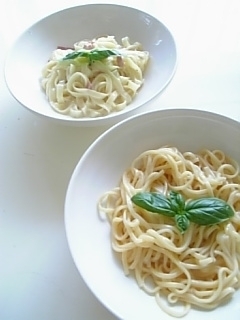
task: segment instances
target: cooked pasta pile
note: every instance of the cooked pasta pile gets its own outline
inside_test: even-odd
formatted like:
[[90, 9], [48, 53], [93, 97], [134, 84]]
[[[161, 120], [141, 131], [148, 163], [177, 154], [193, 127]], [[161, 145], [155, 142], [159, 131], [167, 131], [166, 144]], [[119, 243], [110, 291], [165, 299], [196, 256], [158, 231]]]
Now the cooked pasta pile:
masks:
[[[229, 158], [221, 150], [203, 150], [197, 154], [190, 152], [181, 153], [178, 149], [171, 147], [163, 147], [157, 150], [150, 150], [143, 153], [136, 158], [128, 169], [124, 172], [119, 186], [103, 195], [99, 202], [99, 212], [107, 216], [111, 226], [113, 250], [120, 254], [124, 271], [126, 275], [133, 272], [139, 286], [149, 294], [154, 295], [159, 306], [166, 312], [175, 317], [183, 317], [194, 306], [205, 309], [213, 309], [229, 299], [240, 286], [240, 171], [239, 166], [233, 159]], [[219, 224], [208, 226], [203, 226], [192, 223], [186, 232], [182, 234], [174, 224], [174, 219], [158, 214], [151, 213], [133, 204], [130, 197], [139, 192], [155, 191], [167, 194], [171, 190], [181, 193], [185, 199], [196, 199], [204, 197], [216, 197], [222, 199], [232, 206], [235, 215], [229, 220]], [[176, 307], [179, 303], [184, 307], [180, 310]]]
[[[142, 46], [138, 42], [131, 44], [128, 37], [123, 37], [121, 45], [117, 42], [114, 36], [98, 37], [92, 40], [85, 40], [75, 43], [73, 48], [58, 48], [53, 52], [51, 57], [44, 67], [42, 72], [41, 85], [53, 109], [58, 112], [76, 118], [92, 117], [90, 118], [105, 116], [123, 109], [130, 104], [143, 84], [144, 80], [144, 73], [149, 60], [149, 53], [142, 50]], [[107, 58], [94, 60], [90, 62], [83, 58], [66, 59], [67, 55], [74, 53], [82, 52], [91, 54], [93, 50], [101, 52], [111, 50], [111, 54]]]

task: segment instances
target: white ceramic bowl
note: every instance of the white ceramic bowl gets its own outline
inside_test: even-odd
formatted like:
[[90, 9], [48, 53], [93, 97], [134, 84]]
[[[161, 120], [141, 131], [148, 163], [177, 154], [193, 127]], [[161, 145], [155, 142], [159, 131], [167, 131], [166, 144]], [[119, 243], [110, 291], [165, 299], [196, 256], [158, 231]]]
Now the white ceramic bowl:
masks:
[[[141, 153], [146, 150], [168, 144], [178, 147], [182, 151], [190, 151], [197, 152], [200, 148], [221, 149], [240, 163], [240, 123], [222, 116], [207, 112], [192, 110], [181, 110], [162, 110], [135, 116], [116, 125], [101, 135], [89, 148], [77, 164], [70, 181], [67, 192], [65, 206], [65, 221], [67, 237], [72, 255], [78, 270], [88, 286], [100, 301], [112, 312], [118, 317], [125, 320], [140, 319], [150, 319], [154, 320], [163, 319], [167, 320], [174, 319], [161, 311], [154, 298], [149, 296], [140, 289], [131, 277], [125, 277], [121, 265], [114, 258], [111, 247], [110, 232], [109, 224], [100, 220], [97, 211], [97, 203], [101, 195], [117, 186], [121, 175], [136, 157]], [[214, 319], [223, 320], [230, 316], [232, 320], [239, 320], [239, 307], [240, 291], [237, 291], [230, 303], [211, 311], [199, 311], [193, 308], [184, 319], [191, 320], [210, 320]]]
[[[136, 9], [124, 6], [107, 4], [91, 4], [70, 8], [57, 12], [46, 17], [36, 23], [23, 33], [15, 43], [8, 54], [5, 67], [5, 77], [7, 85], [11, 93], [19, 102], [30, 110], [41, 116], [69, 124], [84, 126], [90, 126], [114, 124], [127, 117], [138, 108], [157, 96], [168, 85], [174, 74], [176, 67], [177, 57], [175, 41], [172, 35], [165, 25], [152, 16]], [[115, 36], [117, 41], [120, 41], [123, 36], [130, 36], [131, 43], [137, 41], [142, 43], [144, 49], [150, 52], [150, 62], [145, 75], [145, 83], [132, 103], [122, 111], [110, 115], [105, 117], [94, 118], [74, 119], [53, 111], [40, 87], [39, 82], [42, 69], [48, 60], [51, 54], [59, 45], [66, 46], [72, 46], [76, 42], [85, 39], [92, 39], [100, 35], [105, 35], [110, 34]]]

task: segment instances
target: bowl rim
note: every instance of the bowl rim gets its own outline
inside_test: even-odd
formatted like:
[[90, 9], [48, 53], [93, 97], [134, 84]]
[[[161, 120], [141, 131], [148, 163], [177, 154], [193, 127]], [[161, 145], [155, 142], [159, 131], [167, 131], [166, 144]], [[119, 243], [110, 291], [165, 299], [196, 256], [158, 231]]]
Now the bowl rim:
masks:
[[222, 114], [217, 113], [213, 111], [206, 110], [195, 108], [186, 108], [164, 108], [155, 110], [147, 111], [137, 114], [131, 116], [113, 125], [107, 129], [96, 138], [88, 147], [85, 151], [82, 156], [79, 160], [79, 162], [83, 161], [82, 159], [86, 157], [88, 152], [103, 139], [113, 131], [117, 130], [119, 127], [123, 127], [129, 123], [127, 122], [133, 122], [138, 120], [142, 118], [146, 121], [154, 116], [160, 114], [164, 116], [175, 116], [184, 117], [185, 115], [195, 117], [199, 117], [207, 119], [211, 119], [215, 121], [223, 122], [229, 125], [233, 125], [240, 130], [240, 121]]

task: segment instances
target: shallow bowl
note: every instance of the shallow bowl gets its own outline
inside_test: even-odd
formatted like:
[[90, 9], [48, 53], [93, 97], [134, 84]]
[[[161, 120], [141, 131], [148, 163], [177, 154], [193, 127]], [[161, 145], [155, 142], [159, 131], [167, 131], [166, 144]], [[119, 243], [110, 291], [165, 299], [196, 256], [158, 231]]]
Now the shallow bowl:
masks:
[[[5, 77], [8, 88], [14, 97], [24, 106], [38, 115], [70, 125], [85, 126], [112, 125], [137, 112], [137, 109], [149, 102], [166, 88], [175, 73], [177, 61], [176, 43], [170, 31], [164, 24], [154, 17], [137, 9], [125, 6], [109, 4], [90, 4], [73, 7], [54, 13], [37, 22], [26, 30], [16, 41], [10, 50], [6, 60], [5, 69]], [[75, 118], [58, 113], [52, 109], [45, 95], [40, 86], [40, 79], [43, 68], [53, 51], [59, 46], [72, 47], [75, 42], [86, 39], [91, 39], [103, 35], [113, 35], [119, 43], [123, 37], [128, 36], [131, 42], [140, 42], [145, 50], [150, 53], [150, 61], [144, 76], [145, 81], [134, 100], [122, 111], [112, 113], [108, 115], [95, 118]]]
[[[80, 274], [90, 289], [101, 302], [114, 314], [120, 319], [130, 320], [135, 319], [148, 319], [149, 315], [152, 320], [162, 319], [169, 320], [174, 318], [167, 315], [158, 307], [154, 297], [148, 295], [140, 289], [133, 278], [125, 276], [121, 264], [113, 253], [111, 246], [111, 231], [108, 222], [99, 219], [97, 204], [101, 195], [117, 186], [123, 173], [137, 156], [146, 150], [158, 148], [164, 145], [170, 145], [178, 147], [182, 151], [189, 151], [196, 152], [203, 148], [214, 149], [220, 149], [233, 158], [240, 164], [240, 123], [225, 117], [210, 112], [185, 109], [173, 109], [150, 112], [132, 117], [114, 126], [101, 135], [88, 149], [82, 157], [76, 167], [70, 180], [66, 196], [65, 209], [65, 222], [67, 237], [71, 253]], [[230, 316], [232, 320], [238, 320], [240, 310], [239, 307], [240, 291], [237, 291], [229, 303], [210, 311], [201, 311], [193, 308], [184, 319], [191, 320], [210, 320], [214, 319], [223, 320]]]

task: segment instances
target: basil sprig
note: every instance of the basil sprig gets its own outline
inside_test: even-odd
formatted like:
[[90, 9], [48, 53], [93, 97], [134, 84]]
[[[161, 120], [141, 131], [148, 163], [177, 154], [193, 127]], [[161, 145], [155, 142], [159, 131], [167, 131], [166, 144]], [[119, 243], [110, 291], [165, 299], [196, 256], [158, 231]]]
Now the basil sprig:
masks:
[[185, 202], [183, 196], [179, 193], [171, 190], [168, 197], [160, 193], [154, 192], [144, 192], [135, 194], [131, 199], [134, 204], [148, 211], [155, 213], [162, 214], [169, 217], [174, 217], [177, 226], [179, 230], [183, 233], [187, 230], [191, 222], [195, 223], [199, 225], [211, 225], [220, 223], [227, 220], [235, 214], [232, 208], [228, 203], [221, 199], [215, 197], [203, 198], [192, 200]]
[[76, 58], [79, 62], [81, 59], [85, 62], [86, 60], [89, 64], [93, 64], [91, 63], [98, 60], [103, 60], [111, 56], [116, 56], [120, 54], [117, 51], [108, 49], [91, 49], [93, 50], [89, 50], [75, 51], [68, 54], [62, 59], [65, 60], [76, 60]]

